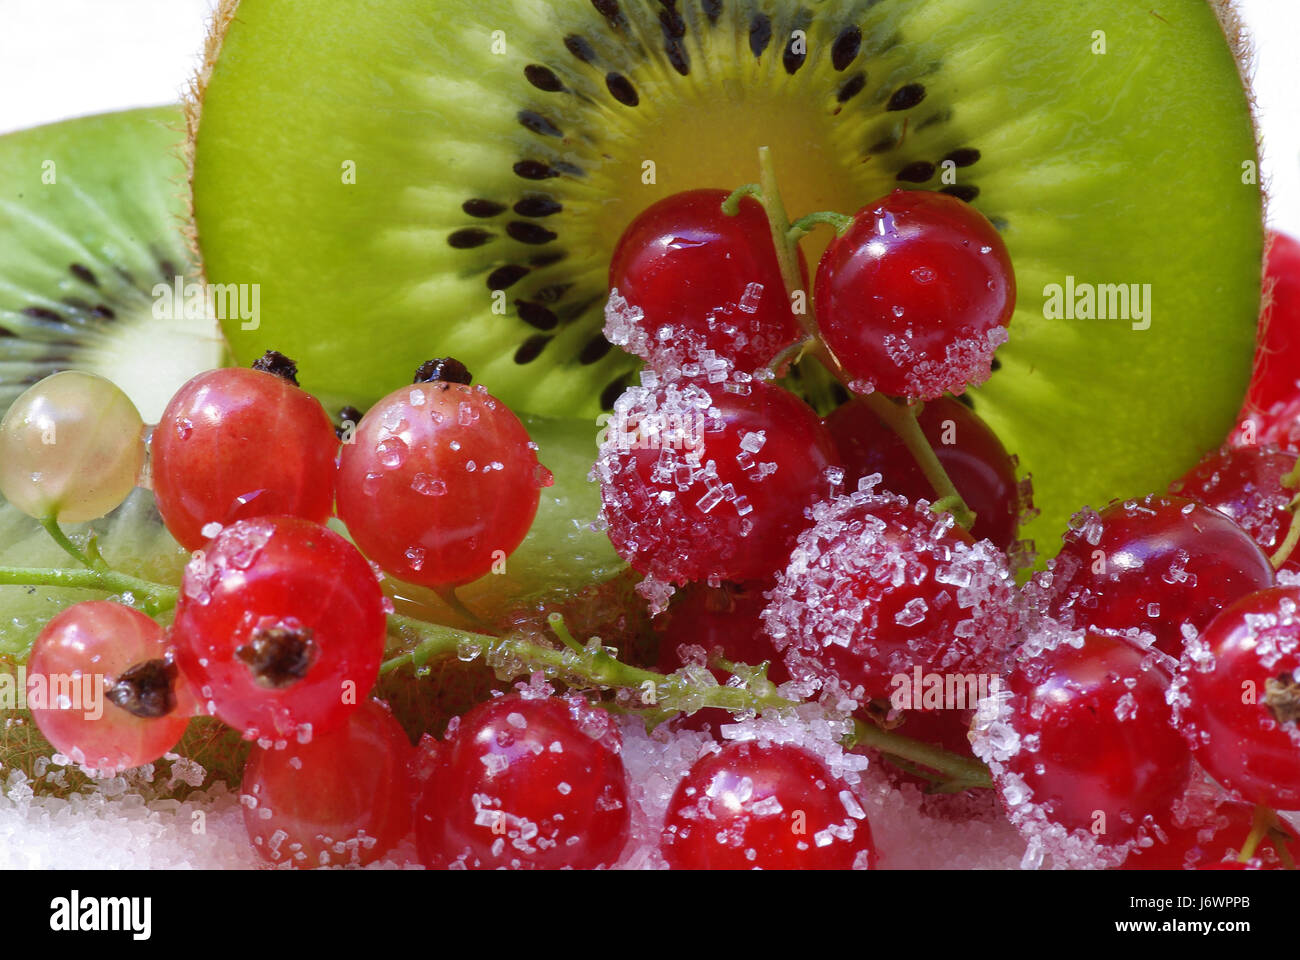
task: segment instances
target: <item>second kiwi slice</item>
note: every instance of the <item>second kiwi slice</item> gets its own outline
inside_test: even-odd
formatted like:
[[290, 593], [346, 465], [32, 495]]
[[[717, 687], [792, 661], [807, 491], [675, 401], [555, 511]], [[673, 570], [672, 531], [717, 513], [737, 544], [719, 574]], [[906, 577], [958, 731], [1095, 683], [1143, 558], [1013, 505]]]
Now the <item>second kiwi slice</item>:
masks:
[[[262, 327], [226, 326], [233, 351], [243, 361], [274, 345], [301, 360], [308, 386], [328, 401], [366, 404], [388, 391], [427, 355], [454, 355], [511, 406], [528, 412], [592, 416], [611, 401], [635, 365], [600, 337], [609, 253], [626, 223], [657, 198], [689, 188], [731, 188], [756, 178], [756, 147], [771, 145], [790, 211], [851, 211], [894, 188], [943, 190], [975, 205], [1003, 232], [1018, 271], [1019, 304], [998, 370], [972, 401], [1033, 478], [1042, 515], [1024, 530], [1047, 548], [1076, 508], [1160, 488], [1227, 433], [1248, 379], [1258, 306], [1262, 231], [1254, 133], [1225, 4], [1170, 0], [1155, 7], [1132, 0], [917, 0], [336, 0], [328, 4], [227, 0], [220, 9], [192, 117], [193, 193], [199, 243], [210, 281], [262, 284]], [[1115, 310], [1052, 301], [1056, 285], [1064, 296], [1092, 287]]]

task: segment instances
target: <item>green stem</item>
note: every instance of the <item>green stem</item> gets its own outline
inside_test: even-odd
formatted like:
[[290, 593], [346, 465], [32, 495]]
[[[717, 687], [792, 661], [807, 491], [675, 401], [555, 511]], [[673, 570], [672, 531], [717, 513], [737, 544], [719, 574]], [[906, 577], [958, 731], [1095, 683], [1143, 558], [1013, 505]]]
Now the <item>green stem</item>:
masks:
[[653, 691], [652, 706], [674, 710], [716, 707], [733, 712], [760, 711], [793, 707], [797, 704], [779, 696], [771, 684], [742, 687], [719, 686], [701, 687], [679, 677], [673, 677], [620, 662], [596, 643], [586, 648], [573, 639], [558, 613], [548, 618], [565, 648], [557, 649], [530, 641], [515, 631], [500, 637], [447, 627], [392, 614], [388, 620], [406, 649], [388, 658], [380, 668], [384, 675], [409, 663], [418, 668], [430, 660], [450, 655], [482, 657], [490, 667], [512, 662], [577, 686]]
[[725, 215], [733, 217], [738, 214], [741, 200], [746, 197], [753, 197], [761, 202], [762, 196], [762, 189], [759, 184], [752, 183], [743, 185], [735, 190], [723, 201], [722, 210]]
[[478, 627], [490, 628], [490, 625], [463, 603], [453, 586], [446, 586], [441, 588], [435, 588], [435, 592], [446, 606], [466, 622]]
[[928, 768], [944, 775], [945, 780], [937, 792], [958, 792], [962, 790], [976, 788], [991, 789], [994, 785], [988, 767], [976, 760], [963, 757], [940, 748], [884, 729], [874, 724], [854, 719], [854, 745], [866, 745], [914, 764]]
[[1300, 521], [1297, 517], [1297, 507], [1300, 507], [1300, 496], [1296, 496], [1288, 506], [1291, 518], [1286, 537], [1275, 552], [1270, 557], [1270, 564], [1277, 571], [1287, 562], [1300, 540]]
[[787, 234], [788, 241], [797, 242], [813, 230], [815, 226], [822, 224], [830, 225], [835, 231], [837, 236], [843, 236], [853, 224], [853, 217], [835, 212], [827, 211], [819, 211], [803, 216], [792, 224]]
[[113, 594], [131, 594], [130, 605], [142, 610], [152, 616], [174, 607], [178, 597], [178, 589], [105, 569], [27, 568], [0, 566], [0, 585], [46, 586], [95, 590]]
[[1300, 457], [1298, 457], [1296, 463], [1291, 472], [1284, 476], [1281, 480], [1281, 484], [1284, 488], [1291, 489], [1295, 489], [1300, 486]]
[[63, 531], [54, 517], [48, 517], [38, 521], [49, 535], [67, 554], [87, 568], [101, 570], [107, 568], [101, 557], [97, 563], [80, 550]]
[[876, 415], [900, 438], [916, 460], [926, 478], [938, 496], [932, 508], [937, 512], [950, 512], [960, 526], [969, 531], [974, 524], [975, 515], [966, 504], [942, 465], [917, 421], [917, 410], [905, 404], [893, 400], [877, 392], [873, 392], [862, 397]]
[[[760, 200], [767, 216], [788, 301], [792, 298], [795, 292], [803, 289], [803, 280], [798, 268], [797, 246], [790, 238], [791, 225], [780, 193], [773, 159], [769, 147], [764, 146], [759, 148], [761, 196]], [[810, 309], [801, 315], [801, 321], [811, 336], [818, 337], [818, 330]]]
[[1248, 835], [1237, 859], [1241, 863], [1246, 863], [1254, 857], [1259, 843], [1272, 827], [1275, 821], [1275, 817], [1272, 810], [1263, 803], [1256, 807], [1251, 831]]

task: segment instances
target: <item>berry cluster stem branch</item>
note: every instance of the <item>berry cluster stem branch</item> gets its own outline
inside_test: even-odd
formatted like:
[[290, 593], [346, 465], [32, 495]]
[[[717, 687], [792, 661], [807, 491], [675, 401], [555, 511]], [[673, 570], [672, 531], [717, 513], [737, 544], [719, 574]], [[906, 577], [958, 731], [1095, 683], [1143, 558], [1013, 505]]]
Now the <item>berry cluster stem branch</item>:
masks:
[[853, 744], [871, 746], [883, 753], [943, 774], [945, 779], [935, 792], [959, 792], [966, 789], [992, 789], [994, 785], [989, 769], [979, 761], [957, 755], [937, 747], [882, 728], [875, 724], [854, 719]]
[[1274, 570], [1278, 570], [1287, 562], [1300, 540], [1300, 518], [1297, 513], [1297, 508], [1300, 508], [1300, 496], [1296, 496], [1288, 506], [1291, 517], [1286, 536], [1278, 548], [1270, 557], [1270, 563]]
[[877, 416], [898, 435], [916, 460], [923, 473], [938, 495], [933, 509], [950, 512], [961, 527], [969, 531], [974, 523], [975, 517], [946, 472], [921, 428], [917, 419], [918, 409], [874, 392], [862, 398]]
[[1241, 863], [1247, 863], [1254, 857], [1259, 843], [1274, 825], [1276, 818], [1272, 810], [1265, 805], [1261, 804], [1256, 807], [1253, 820], [1252, 828], [1244, 843], [1237, 859]]
[[853, 217], [829, 211], [820, 211], [803, 216], [793, 223], [787, 233], [788, 241], [797, 242], [812, 231], [814, 227], [820, 224], [830, 225], [835, 231], [837, 236], [843, 236], [853, 224]]
[[176, 605], [179, 591], [175, 588], [145, 580], [107, 569], [32, 568], [0, 566], [0, 585], [45, 586], [95, 590], [129, 597], [128, 605], [135, 607], [152, 616], [170, 609]]
[[541, 671], [549, 678], [556, 678], [577, 686], [627, 689], [640, 695], [643, 705], [670, 709], [714, 707], [739, 712], [792, 708], [797, 704], [779, 696], [771, 684], [750, 687], [702, 686], [684, 679], [625, 664], [596, 641], [584, 646], [573, 638], [558, 613], [548, 617], [552, 630], [565, 647], [557, 649], [528, 640], [516, 631], [497, 636], [461, 630], [397, 615], [389, 615], [390, 633], [396, 633], [398, 651], [381, 665], [383, 675], [409, 663], [417, 669], [432, 659], [452, 655], [465, 659], [483, 658], [489, 666], [519, 665], [524, 672]]
[[[958, 524], [968, 531], [976, 518], [952, 482], [916, 419], [919, 409], [874, 392], [863, 396], [873, 410], [902, 440], [937, 493], [936, 499], [951, 505], [948, 509]], [[762, 204], [769, 223], [788, 300], [803, 287], [798, 269], [798, 240], [806, 230], [801, 228], [814, 222], [832, 222], [829, 214], [811, 214], [792, 227], [779, 190], [774, 162], [769, 147], [759, 147], [760, 189], [755, 193], [753, 183], [740, 188], [724, 204], [724, 209], [744, 195], [754, 196]], [[809, 350], [841, 384], [851, 391], [852, 380], [833, 353], [821, 339], [813, 305], [810, 303], [799, 319], [810, 339]]]
[[[42, 527], [60, 548], [75, 560], [90, 569], [103, 569], [107, 566], [100, 557], [98, 563], [77, 547], [64, 532], [54, 517], [48, 517], [39, 521]], [[95, 550], [96, 558], [99, 552]]]

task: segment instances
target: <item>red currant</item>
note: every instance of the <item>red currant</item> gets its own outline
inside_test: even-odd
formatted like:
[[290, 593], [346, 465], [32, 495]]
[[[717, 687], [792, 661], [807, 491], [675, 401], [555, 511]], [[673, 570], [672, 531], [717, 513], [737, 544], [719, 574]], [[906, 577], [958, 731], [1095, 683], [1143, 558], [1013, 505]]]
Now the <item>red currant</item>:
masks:
[[675, 790], [666, 815], [661, 844], [662, 853], [672, 869], [868, 869], [874, 865], [876, 854], [871, 829], [863, 810], [847, 785], [838, 779], [810, 752], [795, 746], [744, 741], [716, 746], [699, 759]]
[[749, 383], [742, 394], [684, 381], [628, 390], [617, 402], [597, 467], [609, 536], [616, 549], [636, 570], [677, 585], [711, 578], [737, 581], [765, 579], [784, 564], [798, 532], [804, 525], [804, 509], [828, 493], [827, 469], [838, 462], [833, 443], [813, 411], [791, 393], [764, 383]]
[[1104, 846], [1120, 846], [1134, 840], [1148, 816], [1161, 816], [1186, 789], [1191, 769], [1189, 749], [1171, 725], [1171, 713], [1165, 697], [1170, 681], [1154, 664], [1154, 656], [1120, 637], [1091, 632], [1048, 644], [1017, 665], [1009, 680], [1010, 699], [1002, 705], [1002, 717], [1010, 729], [995, 737], [976, 720], [976, 750], [994, 769], [1002, 799], [1014, 821], [1024, 821], [1030, 803], [1050, 821], [1068, 831], [1083, 830]]
[[430, 866], [459, 866], [472, 869], [512, 868], [517, 869], [595, 868], [616, 863], [629, 837], [630, 811], [626, 775], [620, 755], [621, 740], [608, 715], [602, 710], [553, 698], [535, 700], [509, 694], [476, 707], [449, 731], [416, 810], [416, 832], [422, 859]]
[[[1161, 826], [1157, 837], [1152, 830], [1152, 846], [1136, 848], [1129, 853], [1121, 868], [1127, 870], [1224, 869], [1224, 857], [1235, 860], [1253, 825], [1255, 809], [1248, 804], [1228, 800], [1214, 810], [1179, 824], [1167, 824], [1163, 822], [1169, 815], [1156, 817]], [[1271, 839], [1266, 836], [1255, 853], [1267, 866], [1279, 866], [1280, 862]]]
[[308, 744], [291, 744], [280, 750], [253, 748], [246, 763], [241, 790], [245, 825], [253, 845], [265, 860], [301, 867], [368, 863], [378, 859], [399, 843], [410, 830], [412, 789], [408, 767], [415, 754], [404, 731], [383, 702], [367, 699], [338, 730], [315, 738]]
[[898, 190], [856, 213], [850, 228], [827, 247], [816, 272], [815, 301], [822, 338], [863, 392], [874, 389], [895, 396], [930, 399], [986, 381], [995, 349], [1007, 339], [1006, 329], [1015, 305], [1015, 281], [1009, 254], [996, 229], [972, 207], [951, 196], [935, 192]]
[[251, 739], [308, 741], [315, 735], [339, 728], [375, 683], [385, 642], [384, 598], [372, 568], [349, 542], [328, 529], [292, 516], [244, 520], [225, 528], [186, 568], [173, 630], [178, 663], [209, 710]]
[[367, 412], [357, 429], [354, 443], [344, 445], [339, 465], [337, 497], [339, 514], [361, 551], [393, 576], [409, 582], [432, 587], [467, 583], [489, 572], [495, 562], [514, 551], [528, 533], [539, 504], [540, 489], [552, 484], [551, 474], [538, 463], [534, 445], [520, 420], [481, 386], [472, 387], [466, 382], [435, 380], [397, 389]]
[[837, 680], [857, 701], [890, 697], [900, 675], [911, 681], [916, 666], [924, 672], [995, 673], [1014, 640], [1013, 581], [1004, 556], [986, 540], [976, 543], [946, 515], [933, 514], [922, 502], [915, 505], [898, 496], [861, 491], [814, 509], [815, 526], [801, 534], [787, 570], [779, 580], [763, 618], [795, 679]]
[[1219, 782], [1251, 802], [1285, 810], [1300, 808], [1300, 605], [1300, 587], [1278, 587], [1251, 594], [1226, 609], [1207, 626], [1199, 639], [1190, 642], [1181, 664], [1175, 719], [1202, 766]]
[[1076, 516], [1053, 565], [1049, 589], [1048, 612], [1059, 620], [1074, 626], [1118, 630], [1137, 628], [1154, 635], [1158, 648], [1176, 659], [1182, 652], [1184, 623], [1201, 630], [1222, 608], [1242, 596], [1273, 584], [1274, 574], [1268, 560], [1248, 534], [1221, 513], [1183, 498], [1150, 496], [1140, 501], [1114, 502], [1099, 514], [1087, 510]]
[[[926, 402], [917, 420], [952, 482], [977, 517], [971, 533], [977, 539], [988, 539], [1005, 551], [1015, 542], [1021, 513], [1028, 507], [1016, 478], [1016, 464], [991, 429], [966, 406], [945, 396]], [[934, 500], [937, 494], [900, 438], [880, 420], [863, 400], [850, 400], [831, 413], [824, 421], [838, 448], [845, 467], [845, 487], [853, 491], [861, 479], [877, 473], [882, 476], [880, 488], [912, 499]]]
[[1300, 242], [1284, 234], [1270, 232], [1270, 244], [1266, 260], [1265, 283], [1271, 294], [1271, 298], [1260, 319], [1259, 331], [1260, 339], [1255, 359], [1255, 367], [1245, 410], [1267, 412], [1277, 404], [1291, 402], [1300, 392]]
[[[757, 200], [743, 198], [737, 216], [728, 216], [720, 209], [728, 193], [718, 190], [695, 190], [664, 198], [641, 213], [626, 230], [612, 254], [609, 284], [634, 309], [610, 311], [606, 334], [610, 341], [655, 364], [669, 358], [677, 364], [698, 358], [700, 349], [710, 350], [746, 373], [759, 369], [801, 336], [801, 328], [788, 300], [766, 215]], [[800, 255], [800, 267], [806, 283], [806, 269]]]
[[253, 369], [225, 368], [201, 374], [185, 384], [168, 405], [152, 437], [152, 480], [158, 508], [169, 531], [187, 550], [196, 550], [211, 538], [202, 532], [211, 523], [225, 525], [256, 516], [292, 515], [323, 524], [332, 512], [334, 495], [333, 472], [338, 443], [331, 421], [318, 401], [284, 376]]
[[[1296, 467], [1296, 454], [1283, 452], [1269, 445], [1221, 449], [1208, 455], [1190, 472], [1170, 487], [1172, 492], [1217, 510], [1230, 518], [1251, 536], [1267, 555], [1271, 555], [1285, 538], [1291, 523], [1291, 513], [1288, 507], [1297, 492], [1283, 487], [1281, 480]], [[1300, 573], [1300, 552], [1293, 552], [1282, 568]]]
[[89, 601], [72, 605], [53, 618], [35, 639], [27, 666], [27, 701], [39, 730], [56, 749], [87, 767], [104, 771], [132, 768], [155, 761], [179, 743], [196, 705], [166, 655], [167, 647], [162, 628], [155, 621], [130, 607], [107, 601]]

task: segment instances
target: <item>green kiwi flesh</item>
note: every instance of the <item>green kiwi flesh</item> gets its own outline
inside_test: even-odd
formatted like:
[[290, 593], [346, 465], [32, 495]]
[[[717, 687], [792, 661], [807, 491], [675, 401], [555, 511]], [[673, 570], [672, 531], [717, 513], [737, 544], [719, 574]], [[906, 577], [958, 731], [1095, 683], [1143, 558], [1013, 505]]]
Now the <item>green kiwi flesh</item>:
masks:
[[[687, 188], [735, 186], [756, 179], [755, 148], [771, 145], [790, 211], [853, 210], [894, 188], [946, 190], [970, 201], [1003, 232], [1017, 271], [1020, 301], [994, 377], [968, 396], [1033, 478], [1040, 516], [1024, 529], [1049, 554], [1069, 515], [1081, 506], [1160, 489], [1227, 433], [1248, 379], [1260, 291], [1262, 193], [1250, 175], [1257, 154], [1247, 95], [1216, 4], [1184, 0], [1155, 7], [1118, 0], [833, 0], [803, 3], [771, 0], [448, 0], [296, 4], [244, 0], [223, 4], [191, 120], [193, 196], [199, 242], [210, 280], [262, 283], [263, 326], [254, 332], [226, 328], [235, 354], [246, 360], [272, 344], [302, 355], [310, 389], [363, 403], [383, 394], [434, 347], [463, 359], [487, 386], [518, 410], [591, 416], [611, 400], [634, 364], [599, 338], [611, 246], [632, 217], [658, 198]], [[1151, 284], [1150, 328], [1128, 319], [1057, 319], [1044, 315], [1047, 286], [1078, 284]]]
[[183, 236], [185, 168], [176, 144], [183, 136], [183, 115], [177, 106], [97, 115], [0, 136], [0, 411], [30, 385], [61, 369], [83, 369], [108, 377], [126, 391], [147, 421], [155, 423], [174, 391], [194, 374], [219, 364], [225, 352], [219, 326], [195, 296], [190, 317], [184, 309], [168, 309], [155, 288], [193, 290], [198, 277]]

